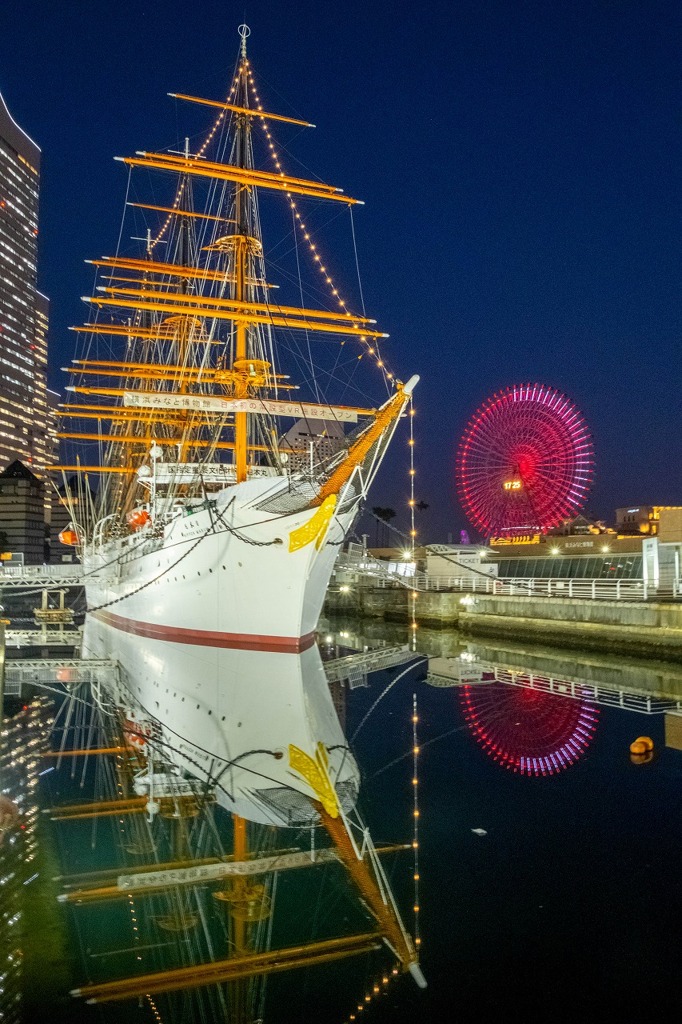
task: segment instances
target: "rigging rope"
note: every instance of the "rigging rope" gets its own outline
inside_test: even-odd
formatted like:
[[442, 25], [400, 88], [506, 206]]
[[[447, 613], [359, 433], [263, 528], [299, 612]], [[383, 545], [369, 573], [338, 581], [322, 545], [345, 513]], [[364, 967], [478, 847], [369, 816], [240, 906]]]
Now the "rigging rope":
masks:
[[[199, 544], [211, 533], [216, 534], [215, 525], [211, 516], [211, 523], [204, 533], [173, 563], [166, 567], [161, 573], [142, 584], [137, 589], [87, 610], [89, 614], [110, 606], [137, 594], [166, 575], [196, 549]], [[277, 539], [262, 542], [254, 541], [242, 536], [222, 519], [222, 515], [216, 510], [216, 514], [223, 524], [226, 531], [233, 535], [239, 540], [249, 545], [261, 547], [274, 545], [278, 543]], [[211, 515], [211, 508], [209, 505], [209, 515]]]
[[428, 661], [427, 655], [418, 655], [394, 680], [393, 679], [376, 699], [363, 717], [350, 739], [351, 744], [355, 741], [359, 733], [377, 706], [396, 684], [409, 672], [420, 664]]

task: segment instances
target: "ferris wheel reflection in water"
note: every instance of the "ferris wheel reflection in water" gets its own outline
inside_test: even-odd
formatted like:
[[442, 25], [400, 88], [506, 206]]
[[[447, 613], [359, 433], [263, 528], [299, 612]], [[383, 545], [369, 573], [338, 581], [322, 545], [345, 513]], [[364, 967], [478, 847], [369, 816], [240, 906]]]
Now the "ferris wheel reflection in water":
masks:
[[542, 692], [531, 688], [500, 683], [463, 686], [459, 691], [460, 702], [466, 723], [480, 746], [494, 761], [512, 772], [535, 777], [554, 775], [572, 766], [585, 752], [591, 742], [599, 720], [599, 709], [591, 702]]

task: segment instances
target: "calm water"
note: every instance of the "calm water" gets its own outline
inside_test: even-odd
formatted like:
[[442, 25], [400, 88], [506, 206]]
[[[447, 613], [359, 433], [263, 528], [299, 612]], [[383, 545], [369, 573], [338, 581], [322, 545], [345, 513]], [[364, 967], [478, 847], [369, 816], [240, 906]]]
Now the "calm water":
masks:
[[[634, 1006], [644, 1006], [654, 1019], [674, 1010], [679, 951], [682, 935], [680, 866], [682, 753], [663, 748], [663, 721], [602, 708], [590, 747], [574, 765], [555, 775], [537, 778], [511, 773], [485, 753], [464, 725], [458, 691], [422, 687], [419, 692], [421, 757], [421, 845], [423, 964], [431, 989], [419, 997], [405, 984], [401, 999], [382, 1011], [379, 1020], [406, 1021], [422, 1011], [432, 1019], [444, 1012], [458, 1012], [464, 1020], [507, 1018], [520, 1013], [525, 1020], [594, 1020], [630, 1017]], [[401, 783], [399, 766], [375, 778], [373, 803], [378, 815]], [[632, 765], [628, 745], [641, 732], [653, 737], [658, 753], [651, 765]], [[389, 751], [368, 743], [363, 761], [370, 775]], [[397, 721], [404, 713], [405, 695], [390, 694], [383, 712]], [[513, 714], [503, 724], [513, 733]], [[472, 833], [473, 828], [486, 829], [485, 837]]]
[[[420, 993], [409, 977], [400, 978], [358, 1015], [356, 1008], [381, 973], [374, 956], [270, 978], [266, 988], [264, 1022], [344, 1022], [354, 1011], [358, 1020], [405, 1022], [421, 1019], [560, 1021], [641, 1017], [665, 1021], [676, 1010], [682, 913], [680, 858], [682, 753], [664, 747], [663, 718], [601, 707], [589, 718], [585, 752], [564, 770], [533, 778], [503, 767], [482, 745], [481, 730], [509, 757], [526, 746], [536, 754], [575, 728], [577, 702], [550, 697], [534, 708], [526, 692], [510, 687], [475, 693], [478, 739], [460, 689], [436, 689], [423, 682], [424, 668], [418, 666], [387, 691], [352, 743], [363, 777], [361, 803], [376, 844], [412, 839], [412, 699], [418, 699], [422, 964], [430, 987]], [[29, 914], [28, 962], [39, 960], [42, 939], [50, 933], [52, 955], [69, 960], [70, 981], [63, 970], [39, 995], [27, 993], [30, 1020], [50, 1019], [76, 1021], [155, 1021], [149, 1004], [124, 1003], [91, 1008], [64, 996], [64, 988], [92, 977], [120, 977], [136, 967], [129, 906], [108, 903], [69, 912], [51, 903], [58, 889], [46, 880], [56, 873], [50, 850], [61, 862], [61, 873], [120, 864], [121, 842], [112, 824], [53, 826], [46, 833], [40, 907]], [[292, 944], [311, 932], [311, 921], [337, 935], [363, 927], [342, 872], [329, 871], [312, 889], [301, 871], [279, 899], [273, 944]], [[404, 668], [377, 673], [345, 696], [346, 735], [352, 737], [370, 707]], [[155, 1000], [161, 1020], [175, 1023], [226, 1019], [218, 1001], [180, 995]], [[412, 926], [412, 855], [408, 852], [387, 857], [386, 866], [408, 927]], [[64, 770], [44, 777], [42, 802], [84, 798], [77, 784]], [[419, 633], [419, 644], [433, 653], [455, 654], [463, 645], [456, 634]], [[650, 764], [632, 764], [629, 743], [643, 733], [654, 739], [655, 755]], [[168, 937], [168, 963], [182, 959], [175, 949], [198, 942], [196, 927]], [[619, 664], [592, 655], [592, 670], [613, 679]], [[374, 624], [375, 639], [401, 640], [398, 630]], [[358, 624], [329, 623], [336, 644], [340, 632], [353, 634]], [[621, 667], [624, 678], [638, 679], [638, 664], [631, 659]], [[101, 783], [90, 770], [85, 795], [92, 795]], [[277, 841], [285, 848], [302, 838], [293, 832]], [[563, 663], [581, 656], [545, 651]], [[339, 641], [352, 647], [359, 639], [352, 634]], [[641, 679], [652, 672], [651, 663], [641, 664]], [[678, 669], [662, 667], [673, 678]], [[144, 911], [136, 925], [144, 930]]]

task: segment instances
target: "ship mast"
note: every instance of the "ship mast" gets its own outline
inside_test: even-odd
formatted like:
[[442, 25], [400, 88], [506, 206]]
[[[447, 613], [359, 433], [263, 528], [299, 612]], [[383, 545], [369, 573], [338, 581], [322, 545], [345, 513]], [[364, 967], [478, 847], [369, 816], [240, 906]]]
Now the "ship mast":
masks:
[[[125, 358], [79, 358], [65, 369], [80, 381], [66, 390], [85, 397], [62, 406], [64, 420], [82, 420], [75, 430], [60, 430], [60, 438], [108, 446], [98, 465], [73, 464], [51, 467], [69, 472], [105, 474], [116, 483], [102, 487], [102, 521], [109, 520], [108, 535], [128, 526], [126, 515], [148, 490], [150, 448], [162, 449], [165, 502], [154, 518], [170, 514], [175, 494], [191, 498], [222, 483], [244, 483], [257, 461], [268, 462], [268, 472], [285, 477], [293, 471], [278, 454], [281, 419], [332, 422], [340, 426], [343, 443], [306, 469], [318, 494], [303, 503], [314, 506], [335, 498], [369, 458], [373, 475], [413, 386], [395, 383], [396, 392], [381, 409], [333, 405], [296, 399], [297, 384], [275, 369], [273, 330], [322, 334], [342, 342], [353, 336], [372, 352], [373, 340], [386, 337], [369, 317], [343, 309], [311, 308], [281, 304], [271, 298], [264, 263], [258, 209], [260, 190], [285, 196], [292, 205], [292, 195], [351, 206], [360, 203], [335, 186], [286, 174], [278, 163], [276, 172], [257, 169], [253, 148], [254, 122], [278, 121], [313, 128], [310, 122], [263, 110], [253, 90], [251, 66], [246, 51], [247, 26], [240, 27], [241, 49], [232, 90], [222, 102], [174, 92], [174, 98], [221, 110], [213, 128], [195, 154], [186, 140], [184, 151], [136, 152], [135, 156], [116, 158], [124, 164], [179, 176], [180, 182], [172, 205], [130, 203], [166, 217], [153, 244], [148, 233], [146, 260], [120, 254], [89, 261], [107, 276], [84, 301], [110, 318], [95, 319], [73, 330], [126, 340]], [[191, 192], [196, 179], [209, 191], [205, 209], [195, 210]], [[222, 123], [226, 134], [210, 160], [206, 155], [207, 146]], [[166, 259], [155, 257], [151, 249], [158, 242], [171, 246]], [[344, 426], [360, 419], [369, 420], [363, 430], [346, 432]], [[92, 430], [92, 419], [112, 424]], [[224, 463], [219, 453], [233, 452]]]
[[[236, 223], [234, 239], [235, 276], [234, 295], [237, 302], [246, 302], [246, 282], [247, 258], [250, 245], [254, 240], [250, 237], [246, 214], [248, 196], [247, 185], [237, 182], [235, 201]], [[247, 413], [238, 411], [235, 415], [234, 450], [236, 477], [238, 484], [247, 478], [247, 438], [248, 430]], [[247, 157], [250, 141], [250, 119], [248, 115], [239, 113], [237, 117], [236, 166], [247, 169]], [[243, 108], [248, 108], [246, 39], [249, 33], [247, 26], [243, 24], [239, 29], [241, 37], [241, 56], [239, 70], [238, 102]], [[244, 366], [247, 355], [247, 325], [243, 320], [236, 323], [236, 338], [234, 370]], [[246, 378], [237, 374], [235, 381], [235, 398], [245, 398], [247, 391]]]

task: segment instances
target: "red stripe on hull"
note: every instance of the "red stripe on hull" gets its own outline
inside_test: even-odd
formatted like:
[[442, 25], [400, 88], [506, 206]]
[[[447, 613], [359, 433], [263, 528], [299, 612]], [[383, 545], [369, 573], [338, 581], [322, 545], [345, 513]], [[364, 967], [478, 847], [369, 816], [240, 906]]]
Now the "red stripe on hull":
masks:
[[98, 611], [91, 613], [93, 617], [104, 623], [124, 632], [153, 639], [183, 644], [242, 650], [256, 650], [277, 653], [299, 653], [306, 650], [314, 644], [314, 632], [301, 637], [285, 637], [266, 635], [231, 633], [203, 630], [195, 630], [142, 622], [113, 614], [109, 612]]

